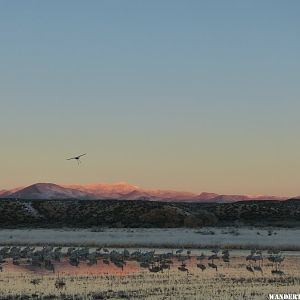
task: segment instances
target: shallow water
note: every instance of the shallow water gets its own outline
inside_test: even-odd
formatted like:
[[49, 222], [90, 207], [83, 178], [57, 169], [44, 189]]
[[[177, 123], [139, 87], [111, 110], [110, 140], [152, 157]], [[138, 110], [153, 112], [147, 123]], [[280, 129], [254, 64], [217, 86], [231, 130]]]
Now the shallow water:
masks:
[[94, 265], [90, 266], [85, 262], [81, 262], [78, 267], [70, 265], [67, 259], [64, 259], [60, 262], [53, 262], [55, 267], [55, 271], [54, 272], [41, 268], [34, 266], [28, 263], [24, 262], [19, 265], [14, 265], [11, 260], [4, 264], [3, 265], [3, 272], [14, 273], [19, 273], [17, 272], [26, 273], [33, 273], [43, 275], [61, 274], [68, 275], [81, 275], [85, 274], [88, 275], [126, 275], [140, 271], [140, 268], [137, 262], [131, 261], [127, 262], [123, 269], [118, 268], [114, 264], [110, 263], [109, 265], [105, 264], [100, 260]]
[[[155, 247], [172, 248], [179, 247], [202, 248], [218, 246], [239, 249], [248, 249], [253, 247], [267, 249], [272, 247], [284, 250], [300, 250], [300, 229], [278, 228], [257, 228], [253, 227], [249, 228], [242, 227], [242, 228], [229, 227], [225, 228], [210, 228], [195, 229], [176, 228], [160, 229], [151, 228], [151, 229], [140, 228], [134, 229], [103, 228], [93, 229], [77, 229], [79, 228], [67, 229], [0, 229], [0, 244], [15, 245], [36, 245], [43, 244], [64, 245], [87, 246], [126, 247]], [[208, 233], [213, 231], [213, 235]]]
[[[97, 259], [97, 263], [92, 265], [88, 264], [87, 260], [80, 261], [79, 266], [74, 266], [70, 265], [68, 257], [66, 257], [68, 247], [63, 247], [62, 250], [63, 256], [60, 261], [51, 260], [54, 266], [54, 272], [41, 267], [34, 266], [26, 259], [19, 259], [17, 265], [13, 263], [12, 258], [6, 258], [5, 263], [1, 264], [3, 272], [12, 273], [28, 273], [44, 275], [62, 274], [67, 275], [116, 275], [123, 276], [147, 270], [147, 268], [141, 268], [139, 262], [130, 258], [126, 262], [122, 269], [110, 261], [109, 264], [104, 263], [102, 258]], [[170, 260], [174, 263], [170, 265], [170, 271], [177, 270], [181, 263], [178, 259], [181, 255], [176, 255], [176, 249], [168, 248], [160, 248], [154, 250], [150, 248], [129, 248], [128, 250], [130, 254], [138, 250], [142, 252], [155, 251], [155, 254], [173, 253], [174, 257]], [[191, 253], [190, 258], [185, 260], [186, 268], [196, 268], [198, 262], [197, 257], [203, 253], [206, 257], [201, 263], [207, 264], [209, 262], [206, 258], [214, 253], [209, 249], [188, 249]], [[250, 255], [250, 250], [230, 250], [230, 259], [232, 266], [236, 263], [246, 265], [246, 256]], [[279, 253], [287, 259], [293, 259], [296, 264], [300, 266], [300, 251], [282, 251]], [[215, 263], [219, 268], [228, 267], [228, 264], [223, 262], [221, 258], [215, 261]], [[115, 250], [122, 254], [125, 248], [106, 248], [110, 252]], [[263, 257], [266, 263], [269, 255], [267, 251], [262, 251]], [[187, 250], [183, 250], [182, 255], [187, 257]], [[97, 248], [89, 248], [90, 253], [94, 252]], [[36, 250], [41, 250], [43, 247], [35, 247]], [[219, 258], [223, 255], [219, 252]], [[0, 250], [4, 247], [0, 245]], [[26, 247], [19, 247], [22, 249]]]

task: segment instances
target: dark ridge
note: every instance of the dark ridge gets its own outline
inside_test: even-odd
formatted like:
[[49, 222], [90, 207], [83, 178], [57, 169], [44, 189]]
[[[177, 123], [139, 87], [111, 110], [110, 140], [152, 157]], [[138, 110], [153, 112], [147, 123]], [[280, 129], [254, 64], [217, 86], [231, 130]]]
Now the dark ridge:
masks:
[[204, 202], [200, 203], [178, 202], [162, 202], [137, 200], [80, 200], [76, 199], [52, 200], [24, 200], [0, 199], [0, 227], [43, 227], [47, 228], [68, 227], [80, 227], [85, 228], [97, 226], [102, 227], [136, 228], [140, 227], [153, 228], [181, 227], [196, 228], [204, 226], [265, 226], [300, 227], [300, 200], [291, 200], [279, 201], [272, 200], [262, 201], [244, 201], [229, 203], [222, 203]]

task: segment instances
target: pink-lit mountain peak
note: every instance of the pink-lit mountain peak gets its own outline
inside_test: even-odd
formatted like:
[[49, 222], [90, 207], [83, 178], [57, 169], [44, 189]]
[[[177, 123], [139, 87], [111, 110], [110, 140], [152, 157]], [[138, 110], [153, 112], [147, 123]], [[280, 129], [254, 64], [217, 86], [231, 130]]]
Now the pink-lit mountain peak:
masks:
[[96, 192], [99, 191], [104, 192], [102, 191], [111, 192], [125, 193], [140, 189], [138, 188], [140, 187], [124, 182], [119, 182], [117, 183], [98, 183], [94, 184], [76, 185], [64, 185], [64, 187], [69, 188], [73, 188], [83, 190]]
[[93, 195], [90, 195], [79, 190], [66, 188], [56, 184], [50, 183], [37, 183], [32, 185], [31, 185], [22, 189], [18, 190], [7, 195], [9, 198], [32, 199], [66, 199], [77, 198], [79, 199], [84, 198], [89, 199], [93, 198]]
[[123, 199], [129, 196], [130, 200], [135, 199], [142, 198], [144, 199], [148, 197], [154, 200], [173, 199], [192, 199], [198, 195], [190, 192], [186, 192], [170, 190], [155, 189], [155, 190], [148, 189], [144, 189], [134, 185], [124, 182], [118, 183], [101, 183], [97, 184], [75, 185], [66, 185], [65, 187], [69, 188], [78, 189], [86, 192], [93, 193], [99, 196], [106, 196], [110, 198], [118, 198], [119, 195]]

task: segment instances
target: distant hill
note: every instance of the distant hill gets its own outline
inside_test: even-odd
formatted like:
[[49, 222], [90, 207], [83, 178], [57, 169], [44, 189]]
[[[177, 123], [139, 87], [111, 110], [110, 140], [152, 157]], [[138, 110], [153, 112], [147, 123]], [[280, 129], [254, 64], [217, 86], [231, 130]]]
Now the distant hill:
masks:
[[63, 199], [102, 200], [110, 199], [119, 200], [142, 200], [155, 201], [178, 202], [214, 202], [223, 203], [239, 201], [264, 200], [286, 200], [288, 197], [281, 197], [265, 195], [264, 196], [234, 195], [221, 195], [214, 193], [210, 193], [204, 192], [198, 195], [193, 193], [180, 191], [164, 190], [149, 190], [140, 188], [136, 186], [125, 183], [107, 184], [79, 185], [65, 185], [63, 186], [51, 183], [37, 183], [27, 187], [10, 190], [4, 190], [0, 191], [0, 198], [21, 199], [34, 199], [55, 200]]
[[65, 188], [55, 184], [47, 183], [38, 183], [4, 196], [9, 198], [28, 199], [48, 199], [46, 200], [55, 199], [93, 199], [94, 195], [78, 190], [69, 188]]

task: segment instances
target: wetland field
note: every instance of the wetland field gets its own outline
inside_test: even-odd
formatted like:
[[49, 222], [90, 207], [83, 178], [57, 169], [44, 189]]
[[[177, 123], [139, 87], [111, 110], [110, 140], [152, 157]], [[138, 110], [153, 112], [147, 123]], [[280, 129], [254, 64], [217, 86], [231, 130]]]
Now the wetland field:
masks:
[[81, 229], [0, 229], [0, 299], [268, 299], [269, 294], [300, 293], [300, 267], [299, 230], [278, 228], [209, 228], [198, 229], [121, 229], [103, 228]]
[[0, 299], [175, 299], [250, 299], [268, 299], [269, 294], [300, 293], [300, 201], [258, 201], [227, 203], [169, 203], [142, 201], [117, 201], [7, 200], [1, 200], [0, 205]]

